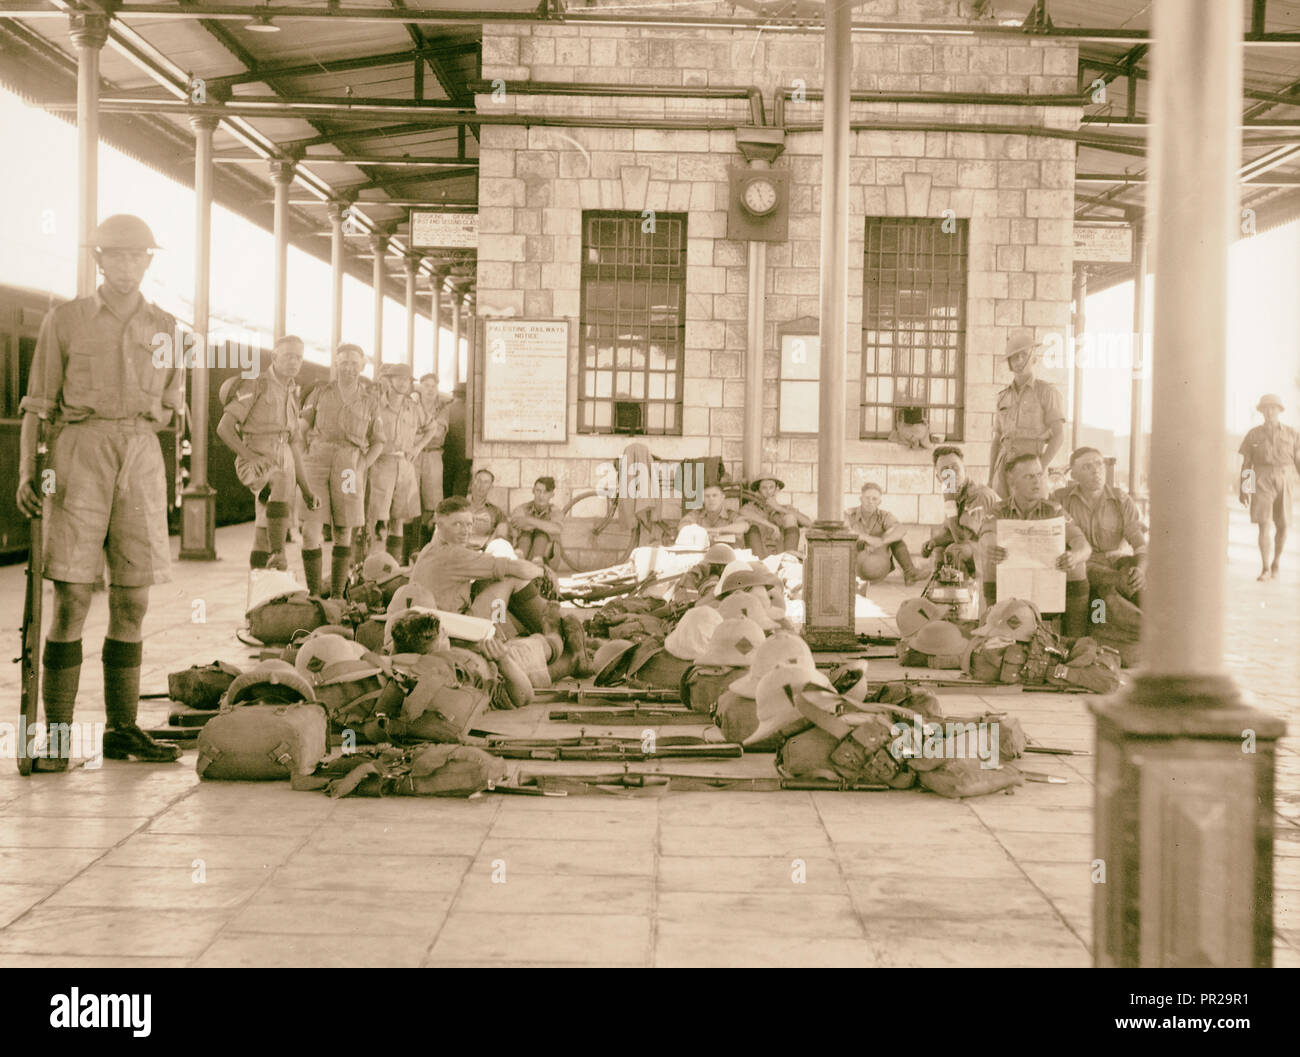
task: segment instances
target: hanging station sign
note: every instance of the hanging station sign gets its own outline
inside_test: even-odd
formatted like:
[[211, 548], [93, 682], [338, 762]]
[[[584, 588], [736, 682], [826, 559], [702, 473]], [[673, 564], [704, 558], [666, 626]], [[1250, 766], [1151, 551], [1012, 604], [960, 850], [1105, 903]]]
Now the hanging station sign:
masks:
[[1127, 224], [1085, 223], [1076, 222], [1073, 227], [1074, 253], [1074, 263], [1131, 263], [1133, 259], [1133, 228]]
[[410, 216], [411, 248], [420, 249], [453, 248], [476, 249], [478, 244], [478, 214], [412, 210]]

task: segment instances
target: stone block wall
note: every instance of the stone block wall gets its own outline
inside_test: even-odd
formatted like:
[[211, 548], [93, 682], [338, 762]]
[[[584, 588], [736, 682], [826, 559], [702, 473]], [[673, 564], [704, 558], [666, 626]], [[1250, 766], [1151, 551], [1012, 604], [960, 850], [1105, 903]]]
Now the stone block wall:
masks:
[[[497, 472], [500, 500], [513, 504], [528, 499], [533, 478], [546, 472], [558, 478], [561, 502], [574, 490], [595, 487], [597, 465], [620, 454], [628, 437], [576, 434], [582, 219], [584, 209], [679, 212], [688, 214], [683, 436], [647, 438], [660, 458], [723, 455], [732, 474], [741, 474], [748, 276], [746, 244], [727, 238], [728, 166], [744, 164], [732, 131], [482, 125], [478, 312], [571, 319], [569, 439], [563, 446], [475, 442], [475, 461]], [[883, 440], [858, 440], [864, 218], [953, 216], [970, 220], [965, 358], [965, 447], [972, 474], [986, 480], [996, 393], [1011, 380], [1001, 353], [1011, 336], [1064, 336], [1070, 322], [1074, 149], [1072, 141], [1006, 131], [980, 132], [980, 125], [1075, 129], [1081, 111], [1072, 107], [854, 103], [853, 121], [969, 125], [969, 131], [860, 131], [851, 133], [845, 498], [850, 507], [866, 479], [886, 486], [884, 506], [909, 524], [936, 524], [943, 510], [927, 451], [912, 451]], [[802, 84], [811, 93], [822, 88], [820, 36], [715, 30], [570, 26], [486, 27], [483, 36], [483, 79], [504, 81], [505, 97], [478, 96], [479, 112], [643, 121], [681, 118], [746, 126], [752, 122], [747, 100], [525, 95], [511, 83], [535, 81], [690, 86], [759, 86], [770, 124], [777, 90]], [[985, 36], [854, 34], [853, 90], [1068, 94], [1076, 89], [1077, 46], [1067, 42]], [[798, 506], [814, 514], [818, 467], [816, 439], [776, 435], [778, 327], [801, 316], [818, 316], [822, 133], [790, 132], [776, 165], [790, 173], [789, 241], [767, 246], [763, 466], [780, 474]], [[956, 3], [888, 0], [856, 9], [856, 18], [959, 21]], [[821, 103], [811, 100], [786, 105], [785, 124], [821, 124]], [[1066, 392], [1065, 371], [1044, 373]]]

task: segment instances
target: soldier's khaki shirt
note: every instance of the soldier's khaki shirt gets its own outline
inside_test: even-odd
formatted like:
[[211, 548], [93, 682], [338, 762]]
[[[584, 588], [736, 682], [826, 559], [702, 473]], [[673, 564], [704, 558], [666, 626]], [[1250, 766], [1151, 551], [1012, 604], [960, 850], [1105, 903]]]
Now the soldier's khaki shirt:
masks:
[[1252, 428], [1245, 436], [1238, 452], [1246, 458], [1246, 468], [1261, 469], [1267, 467], [1284, 467], [1292, 464], [1300, 472], [1300, 432], [1280, 422], [1271, 427], [1266, 423]]
[[242, 382], [223, 412], [237, 424], [240, 437], [254, 450], [269, 453], [282, 443], [292, 442], [298, 431], [300, 410], [298, 385], [294, 382], [283, 383], [271, 369], [256, 378]]
[[898, 525], [898, 520], [893, 514], [881, 507], [868, 513], [860, 505], [848, 512], [845, 519], [847, 526], [856, 533], [880, 537]]
[[43, 320], [34, 353], [21, 410], [70, 424], [92, 418], [114, 420], [145, 418], [159, 428], [165, 427], [183, 401], [183, 349], [174, 348], [179, 335], [174, 317], [139, 295], [135, 309], [126, 316], [119, 316], [103, 297], [100, 290], [93, 295], [73, 300], [53, 309]]
[[372, 444], [387, 442], [384, 426], [378, 415], [377, 401], [374, 395], [363, 386], [359, 386], [356, 395], [346, 402], [336, 381], [316, 388], [309, 396], [303, 409], [303, 418], [308, 424], [306, 435], [310, 446], [318, 442], [331, 444], [348, 443], [362, 449], [369, 448]]
[[1036, 378], [1022, 388], [1014, 383], [1000, 391], [997, 397], [995, 419], [995, 433], [1004, 439], [1021, 442], [1021, 450], [1028, 450], [1023, 442], [1034, 441], [1045, 442], [1050, 435], [1050, 426], [1066, 421], [1061, 392], [1049, 382]]
[[[1089, 546], [1083, 532], [1070, 516], [1056, 503], [1046, 499], [1040, 500], [1023, 510], [1018, 506], [1012, 497], [999, 502], [983, 522], [979, 535], [981, 545], [992, 545], [996, 540], [996, 527], [998, 518], [1014, 520], [1043, 520], [1058, 517], [1064, 517], [1066, 549], [1070, 551], [1084, 550]], [[1078, 581], [1087, 579], [1086, 563], [1081, 563], [1067, 573], [1067, 580]], [[982, 571], [984, 582], [996, 582], [996, 565], [991, 562], [984, 562]]]
[[1117, 551], [1126, 540], [1135, 554], [1146, 550], [1147, 542], [1140, 513], [1136, 504], [1128, 494], [1110, 485], [1105, 485], [1094, 503], [1077, 483], [1055, 493], [1053, 498], [1077, 524], [1098, 557]]
[[414, 445], [422, 425], [421, 409], [414, 399], [408, 396], [399, 398], [396, 405], [381, 396], [377, 401], [377, 416], [382, 425], [386, 441], [385, 455], [400, 455], [411, 457], [415, 455]]

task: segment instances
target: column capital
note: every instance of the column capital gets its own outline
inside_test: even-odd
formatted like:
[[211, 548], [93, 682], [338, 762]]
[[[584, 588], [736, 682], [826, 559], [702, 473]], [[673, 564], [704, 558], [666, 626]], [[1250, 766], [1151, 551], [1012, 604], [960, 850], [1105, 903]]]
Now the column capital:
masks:
[[350, 205], [344, 202], [330, 201], [326, 207], [326, 212], [332, 223], [335, 222], [341, 223], [344, 216]]
[[70, 35], [75, 47], [101, 49], [107, 41], [109, 21], [105, 15], [98, 13], [78, 13], [69, 15], [69, 27]]
[[375, 233], [370, 236], [370, 245], [373, 252], [378, 255], [386, 254], [389, 241], [387, 234]]
[[188, 120], [191, 127], [196, 134], [205, 132], [210, 133], [215, 130], [220, 120], [216, 115], [198, 114], [196, 115], [191, 115]]
[[273, 158], [268, 160], [268, 167], [273, 183], [291, 184], [295, 171], [295, 163], [289, 159]]
[[417, 275], [424, 259], [423, 255], [417, 254], [407, 254], [405, 260], [405, 264], [407, 272], [412, 275]]

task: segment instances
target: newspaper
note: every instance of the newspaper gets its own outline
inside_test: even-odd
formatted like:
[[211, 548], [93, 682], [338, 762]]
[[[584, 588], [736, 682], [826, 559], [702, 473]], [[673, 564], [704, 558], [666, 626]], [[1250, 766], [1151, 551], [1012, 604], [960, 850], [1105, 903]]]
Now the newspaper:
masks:
[[1007, 551], [1007, 558], [996, 566], [997, 601], [1013, 598], [1025, 599], [1035, 604], [1041, 613], [1059, 613], [1065, 610], [1066, 573], [1054, 567], [1057, 560], [1065, 551], [1065, 522], [1063, 516], [1039, 520], [1015, 520], [998, 518], [996, 526], [996, 544]]

